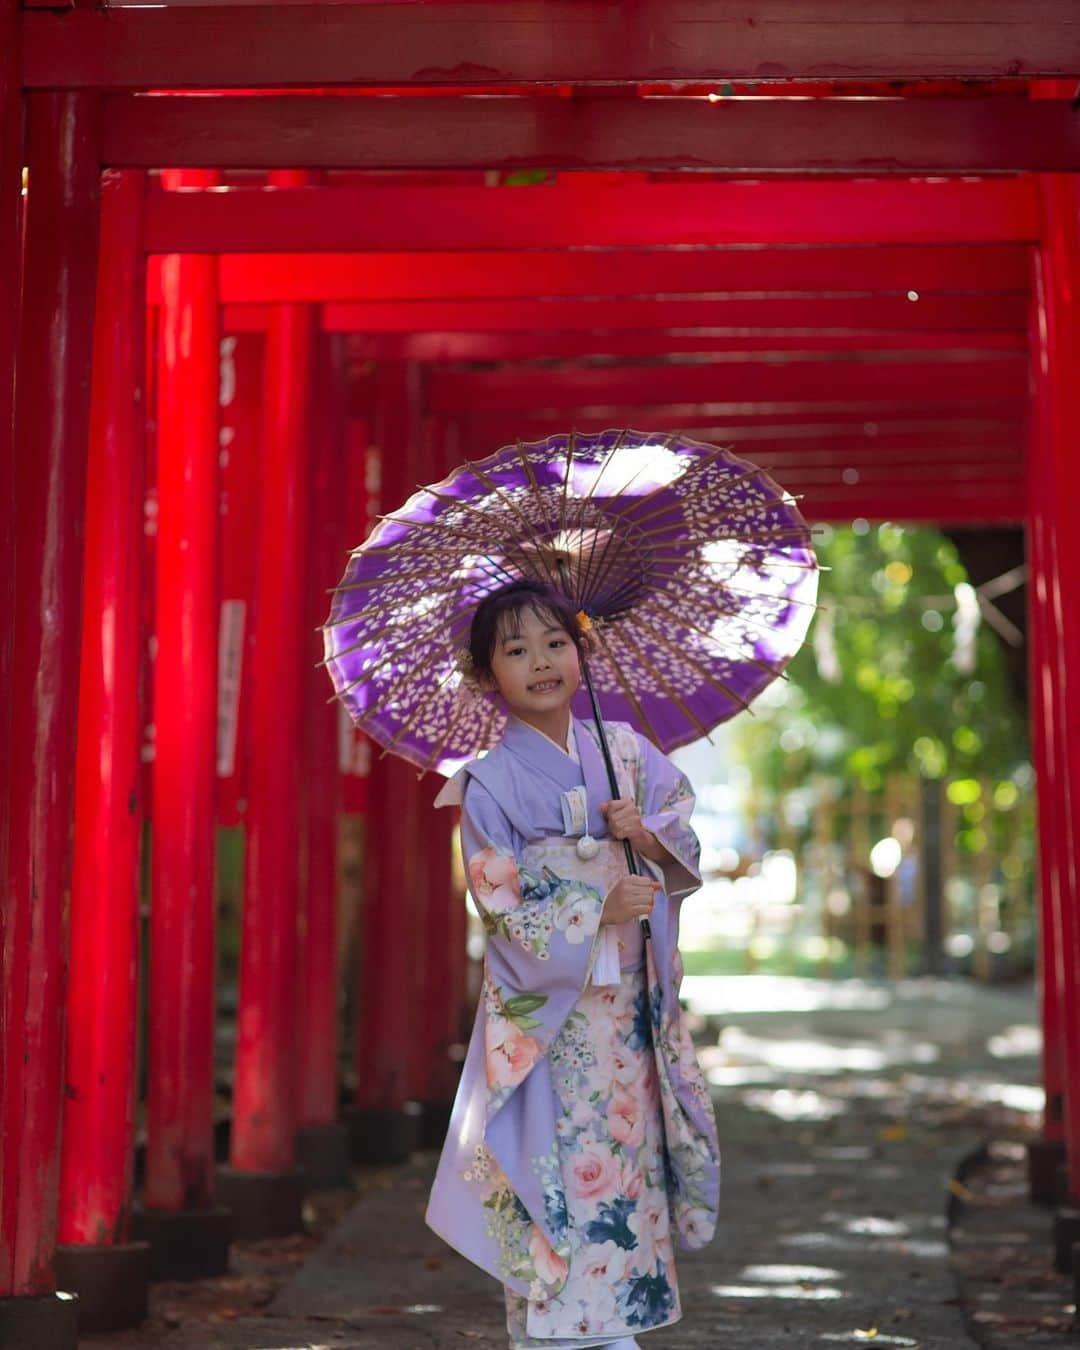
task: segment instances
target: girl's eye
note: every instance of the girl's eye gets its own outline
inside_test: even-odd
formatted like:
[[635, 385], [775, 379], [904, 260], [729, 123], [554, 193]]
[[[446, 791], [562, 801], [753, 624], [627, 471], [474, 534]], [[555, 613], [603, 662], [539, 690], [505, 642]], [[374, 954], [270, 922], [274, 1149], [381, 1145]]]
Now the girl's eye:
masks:
[[566, 640], [560, 639], [555, 639], [550, 642], [548, 646], [555, 647], [561, 647], [566, 645]]
[[507, 656], [513, 656], [520, 653], [524, 650], [522, 647], [515, 647], [507, 650]]

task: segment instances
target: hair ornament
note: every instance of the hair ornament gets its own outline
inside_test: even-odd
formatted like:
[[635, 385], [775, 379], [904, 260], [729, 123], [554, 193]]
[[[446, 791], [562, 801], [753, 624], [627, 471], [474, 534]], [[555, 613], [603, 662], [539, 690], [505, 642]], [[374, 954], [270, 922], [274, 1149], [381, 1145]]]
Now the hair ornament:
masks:
[[480, 685], [476, 672], [475, 663], [470, 649], [467, 645], [456, 647], [454, 654], [454, 668], [460, 676], [462, 685], [475, 692], [479, 691]]
[[593, 629], [593, 621], [584, 608], [577, 612], [576, 617], [579, 626], [579, 630], [583, 633], [590, 633]]

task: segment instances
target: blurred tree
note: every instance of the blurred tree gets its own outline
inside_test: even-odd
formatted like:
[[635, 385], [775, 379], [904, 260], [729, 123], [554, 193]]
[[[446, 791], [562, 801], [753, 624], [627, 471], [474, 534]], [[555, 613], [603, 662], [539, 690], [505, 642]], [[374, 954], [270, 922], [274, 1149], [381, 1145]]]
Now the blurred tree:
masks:
[[818, 539], [818, 557], [824, 567], [818, 599], [824, 608], [815, 616], [806, 646], [787, 667], [788, 679], [775, 681], [736, 725], [738, 746], [761, 786], [779, 791], [820, 772], [835, 778], [841, 792], [856, 781], [872, 792], [881, 788], [889, 771], [909, 771], [926, 778], [985, 776], [998, 781], [1029, 781], [1027, 714], [1008, 677], [1000, 639], [982, 620], [978, 599], [954, 542], [935, 530], [858, 522], [851, 528], [826, 530]]

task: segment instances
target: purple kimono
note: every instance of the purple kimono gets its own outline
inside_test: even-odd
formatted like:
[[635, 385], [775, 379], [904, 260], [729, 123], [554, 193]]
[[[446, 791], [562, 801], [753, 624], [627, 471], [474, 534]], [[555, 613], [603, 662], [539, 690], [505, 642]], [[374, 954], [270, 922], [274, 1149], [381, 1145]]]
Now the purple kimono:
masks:
[[462, 846], [471, 893], [488, 933], [481, 1000], [426, 1220], [443, 1239], [505, 1285], [511, 1345], [518, 1347], [590, 1346], [669, 1324], [681, 1316], [673, 1238], [689, 1249], [704, 1245], [713, 1235], [718, 1209], [719, 1155], [714, 1115], [677, 997], [683, 969], [676, 943], [680, 900], [699, 886], [698, 842], [688, 823], [694, 796], [687, 780], [656, 747], [623, 722], [606, 726], [622, 797], [634, 798], [644, 822], [669, 853], [661, 864], [640, 858], [640, 866], [663, 882], [652, 913], [652, 943], [642, 942], [639, 925], [600, 926], [605, 894], [626, 871], [623, 844], [609, 836], [598, 804], [611, 796], [594, 723], [571, 719], [578, 763], [539, 731], [511, 716], [500, 744], [459, 771], [438, 796], [439, 805], [462, 801]]

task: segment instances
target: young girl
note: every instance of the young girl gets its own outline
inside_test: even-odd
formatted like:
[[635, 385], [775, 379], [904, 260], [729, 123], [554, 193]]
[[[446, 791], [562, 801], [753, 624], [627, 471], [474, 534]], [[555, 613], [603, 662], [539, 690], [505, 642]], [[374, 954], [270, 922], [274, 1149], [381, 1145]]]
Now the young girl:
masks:
[[[594, 1346], [633, 1350], [637, 1333], [672, 1324], [681, 1314], [673, 1244], [698, 1248], [713, 1236], [718, 1202], [719, 1156], [713, 1111], [677, 999], [682, 970], [677, 944], [679, 902], [699, 885], [698, 842], [688, 823], [694, 799], [689, 783], [655, 746], [623, 722], [605, 725], [620, 788], [613, 800], [594, 722], [577, 720], [570, 712], [590, 638], [562, 595], [524, 579], [486, 597], [473, 616], [468, 653], [474, 682], [499, 696], [509, 717], [501, 743], [454, 774], [436, 801], [462, 804], [461, 837], [470, 891], [487, 933], [482, 995], [448, 1134], [429, 1202], [427, 1221], [448, 1243], [504, 1283], [512, 1350]], [[628, 874], [623, 839], [633, 846], [643, 875]], [[652, 940], [642, 939], [643, 917], [651, 922]]]

